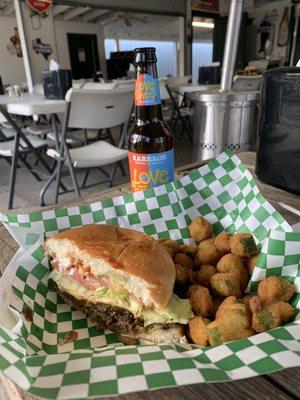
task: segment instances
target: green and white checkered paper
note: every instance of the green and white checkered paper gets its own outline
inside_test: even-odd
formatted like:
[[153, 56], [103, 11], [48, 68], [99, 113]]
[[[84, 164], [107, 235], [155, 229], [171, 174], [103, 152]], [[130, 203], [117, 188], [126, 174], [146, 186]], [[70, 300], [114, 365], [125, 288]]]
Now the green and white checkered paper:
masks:
[[[13, 276], [12, 293], [9, 305], [18, 313], [20, 320], [13, 330], [0, 326], [0, 370], [10, 379], [25, 390], [42, 398], [55, 399], [72, 399], [116, 395], [130, 392], [204, 382], [216, 382], [241, 379], [300, 365], [300, 328], [297, 314], [300, 309], [300, 234], [293, 233], [289, 225], [271, 205], [261, 195], [251, 175], [236, 156], [229, 152], [225, 152], [204, 166], [175, 182], [158, 188], [101, 201], [83, 206], [46, 211], [27, 215], [3, 216], [3, 221], [23, 249], [22, 254], [8, 266]], [[297, 291], [291, 301], [296, 310], [294, 323], [242, 340], [213, 347], [201, 348], [194, 345], [151, 345], [125, 346], [118, 342], [118, 337], [114, 333], [98, 331], [84, 315], [65, 304], [48, 283], [48, 263], [43, 251], [43, 239], [61, 230], [78, 226], [95, 223], [115, 224], [143, 231], [156, 237], [169, 237], [182, 240], [187, 243], [191, 241], [187, 227], [189, 221], [200, 214], [213, 223], [215, 235], [224, 229], [229, 232], [248, 231], [253, 233], [262, 246], [262, 252], [250, 281], [249, 290], [254, 292], [259, 281], [269, 275], [281, 276], [295, 284]]]

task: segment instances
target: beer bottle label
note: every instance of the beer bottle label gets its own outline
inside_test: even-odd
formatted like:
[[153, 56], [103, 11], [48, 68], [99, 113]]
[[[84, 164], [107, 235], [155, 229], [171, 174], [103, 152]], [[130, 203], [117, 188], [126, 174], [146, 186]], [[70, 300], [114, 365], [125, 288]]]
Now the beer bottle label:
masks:
[[128, 153], [129, 157], [129, 161], [131, 184], [131, 189], [133, 192], [147, 189], [165, 184], [174, 180], [174, 158], [173, 149], [165, 152], [145, 154], [137, 153], [129, 151]]
[[161, 104], [159, 87], [159, 83], [157, 79], [152, 76], [148, 74], [141, 74], [136, 77], [135, 83], [135, 106], [151, 106]]

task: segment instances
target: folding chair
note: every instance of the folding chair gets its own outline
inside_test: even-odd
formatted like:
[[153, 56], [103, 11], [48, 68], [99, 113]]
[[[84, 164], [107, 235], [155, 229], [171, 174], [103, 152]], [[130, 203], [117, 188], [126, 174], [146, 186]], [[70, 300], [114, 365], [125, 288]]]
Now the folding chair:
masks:
[[[125, 140], [127, 128], [133, 101], [133, 91], [112, 91], [108, 93], [102, 91], [79, 89], [81, 90], [70, 89], [66, 95], [67, 107], [62, 133], [60, 150], [50, 149], [46, 153], [58, 161], [57, 168], [48, 181], [40, 195], [41, 204], [44, 204], [44, 196], [48, 188], [54, 180], [56, 180], [55, 195], [55, 205], [58, 200], [58, 195], [63, 193], [59, 193], [59, 188], [62, 166], [65, 162], [68, 166], [74, 189], [78, 197], [81, 197], [80, 190], [86, 187], [90, 187], [98, 184], [108, 182], [110, 187], [112, 187], [117, 165], [119, 165], [124, 175], [125, 173], [120, 160], [127, 159], [127, 151], [121, 148]], [[69, 128], [84, 129], [109, 129], [117, 126], [121, 126], [121, 132], [118, 147], [101, 140], [95, 142], [78, 148], [70, 149], [65, 138]], [[99, 169], [106, 177], [106, 179], [88, 186], [86, 184], [90, 169]], [[75, 170], [82, 169], [86, 171], [83, 181], [79, 188]], [[111, 164], [115, 164], [110, 174], [109, 174], [101, 168]]]
[[16, 177], [18, 165], [18, 161], [22, 162], [31, 174], [39, 181], [41, 181], [40, 176], [33, 169], [26, 159], [26, 155], [31, 152], [34, 153], [38, 160], [41, 161], [45, 168], [50, 172], [50, 167], [43, 158], [40, 153], [40, 150], [46, 147], [48, 142], [32, 135], [25, 135], [23, 131], [10, 116], [5, 107], [0, 104], [0, 122], [4, 123], [8, 122], [15, 133], [13, 140], [4, 141], [0, 142], [0, 157], [6, 159], [11, 165], [10, 177], [8, 209], [12, 209], [14, 194]]
[[177, 125], [178, 121], [180, 121], [182, 128], [180, 136], [180, 140], [182, 137], [184, 132], [186, 132], [189, 139], [192, 143], [192, 127], [190, 118], [192, 117], [194, 113], [193, 110], [186, 108], [179, 107], [179, 106], [169, 87], [167, 83], [165, 85], [165, 89], [168, 94], [170, 99], [172, 103], [172, 109], [171, 114], [168, 118], [170, 122], [170, 126], [173, 131], [175, 132]]

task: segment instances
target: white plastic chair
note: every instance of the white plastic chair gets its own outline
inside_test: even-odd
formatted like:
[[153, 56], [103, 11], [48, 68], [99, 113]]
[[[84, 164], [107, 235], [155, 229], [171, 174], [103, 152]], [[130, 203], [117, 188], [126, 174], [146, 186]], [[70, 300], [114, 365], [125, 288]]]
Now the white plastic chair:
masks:
[[113, 82], [116, 83], [116, 87], [115, 88], [116, 90], [123, 89], [134, 90], [134, 80], [127, 80], [129, 81], [120, 82], [122, 81], [117, 82]]
[[166, 101], [171, 99], [170, 96], [169, 92], [168, 92], [166, 87], [167, 81], [165, 80], [161, 81], [159, 81], [160, 97], [162, 101]]
[[114, 90], [117, 86], [115, 82], [109, 83], [91, 82], [85, 82], [81, 88], [81, 89], [90, 90]]
[[170, 88], [173, 85], [183, 85], [188, 83], [191, 79], [191, 75], [186, 75], [188, 76], [171, 76], [167, 78], [167, 83]]
[[262, 75], [235, 75], [233, 81], [233, 89], [238, 90], [255, 90], [255, 91], [259, 90], [262, 82]]
[[[33, 123], [28, 126], [27, 125], [26, 131], [31, 135], [35, 135], [44, 138], [52, 129], [47, 120], [46, 116], [34, 116], [33, 119], [36, 120], [40, 120], [36, 123], [33, 122]], [[44, 89], [42, 84], [37, 84], [35, 85], [34, 85], [32, 94], [35, 96], [44, 96]], [[45, 121], [45, 124], [41, 123], [41, 120]]]
[[73, 80], [72, 84], [72, 88], [77, 89], [83, 88], [81, 87], [84, 85], [85, 81], [81, 82], [74, 82]]
[[[110, 187], [112, 185], [118, 163], [124, 174], [123, 166], [121, 166], [120, 161], [127, 158], [127, 151], [121, 148], [125, 138], [129, 119], [133, 101], [133, 91], [114, 91], [107, 93], [102, 91], [79, 89], [81, 90], [71, 89], [66, 94], [67, 107], [61, 141], [60, 150], [48, 149], [47, 154], [59, 161], [54, 173], [50, 178], [45, 187], [49, 187], [52, 181], [56, 180], [55, 205], [58, 199], [62, 164], [67, 161], [75, 192], [80, 198], [80, 189], [87, 187], [86, 183], [89, 171], [92, 168], [100, 169], [106, 176], [105, 180], [95, 184], [109, 182]], [[115, 146], [102, 140], [77, 148], [69, 149], [66, 140], [66, 135], [68, 128], [93, 129], [108, 129], [122, 125], [122, 129], [118, 147]], [[74, 169], [87, 169], [82, 185], [79, 187]], [[114, 163], [112, 171], [109, 175], [101, 167], [106, 166]], [[44, 193], [41, 198], [43, 199]]]
[[181, 134], [180, 139], [185, 131], [192, 142], [192, 130], [190, 118], [193, 116], [193, 111], [185, 108], [179, 108], [177, 99], [174, 96], [167, 84], [167, 80], [159, 81], [160, 95], [162, 102], [169, 102], [170, 104], [162, 107], [163, 111], [164, 118], [169, 124], [174, 132], [177, 126], [177, 122], [180, 121], [182, 126]]
[[33, 88], [33, 92], [31, 92], [35, 95], [40, 96], [44, 96], [44, 89], [42, 84], [35, 84]]
[[[0, 105], [0, 124], [7, 124], [9, 121], [10, 128], [5, 128], [10, 130], [10, 137], [4, 134], [6, 141], [0, 141], [0, 158], [3, 158], [9, 162], [11, 166], [10, 173], [9, 195], [8, 204], [8, 209], [12, 209], [18, 163], [20, 161], [38, 181], [42, 181], [40, 177], [33, 169], [26, 159], [26, 155], [29, 153], [34, 153], [38, 160], [42, 161], [44, 166], [46, 166], [50, 173], [50, 168], [41, 157], [40, 151], [47, 146], [47, 142], [36, 136], [30, 135], [25, 135], [24, 132], [15, 122], [10, 116], [5, 108]], [[13, 136], [14, 140], [6, 140], [12, 138]], [[2, 132], [4, 130], [0, 128]]]

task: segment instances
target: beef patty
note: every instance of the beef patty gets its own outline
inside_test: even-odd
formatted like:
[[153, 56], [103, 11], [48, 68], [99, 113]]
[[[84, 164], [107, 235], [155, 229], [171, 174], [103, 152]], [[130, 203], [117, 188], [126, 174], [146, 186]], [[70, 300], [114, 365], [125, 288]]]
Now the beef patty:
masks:
[[50, 280], [53, 287], [68, 304], [88, 315], [94, 323], [95, 321], [97, 329], [108, 329], [114, 332], [131, 335], [137, 333], [137, 331], [143, 327], [143, 320], [139, 318], [135, 318], [131, 312], [123, 308], [98, 302], [96, 304], [83, 299], [79, 300], [65, 291], [62, 291], [54, 281]]

